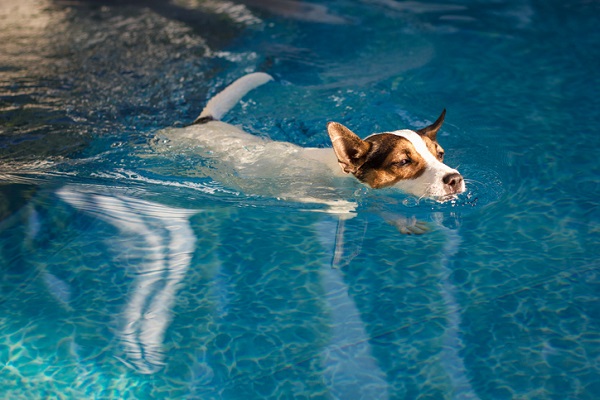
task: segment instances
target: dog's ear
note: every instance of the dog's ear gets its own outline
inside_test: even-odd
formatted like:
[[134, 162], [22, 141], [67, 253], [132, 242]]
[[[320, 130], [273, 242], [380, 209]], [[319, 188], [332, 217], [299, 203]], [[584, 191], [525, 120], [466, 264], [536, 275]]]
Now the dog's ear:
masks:
[[427, 137], [434, 141], [436, 140], [436, 136], [444, 121], [445, 115], [446, 113], [446, 109], [444, 109], [441, 114], [436, 121], [432, 124], [426, 127], [416, 131], [419, 134]]
[[360, 139], [357, 135], [341, 124], [334, 122], [328, 122], [327, 128], [334, 150], [341, 168], [346, 173], [355, 173], [365, 161], [367, 152], [371, 149], [371, 144]]

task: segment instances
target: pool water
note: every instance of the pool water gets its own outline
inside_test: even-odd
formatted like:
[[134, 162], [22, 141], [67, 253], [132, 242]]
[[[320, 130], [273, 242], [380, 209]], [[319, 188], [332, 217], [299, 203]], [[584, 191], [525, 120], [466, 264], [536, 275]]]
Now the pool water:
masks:
[[[320, 2], [278, 1], [97, 1], [5, 0], [0, 5], [0, 387], [3, 398], [194, 399], [597, 399], [600, 393], [600, 177], [598, 121], [600, 117], [600, 31], [596, 23], [600, 3], [592, 1], [486, 1], [440, 2], [379, 0]], [[254, 70], [270, 73], [276, 80], [250, 93], [223, 119], [251, 133], [304, 146], [327, 147], [326, 121], [340, 121], [364, 137], [374, 132], [423, 127], [448, 109], [439, 140], [446, 151], [446, 164], [458, 168], [467, 180], [467, 192], [446, 204], [416, 199], [391, 190], [376, 191], [357, 185], [342, 196], [358, 205], [352, 219], [325, 212], [321, 207], [240, 190], [210, 174], [210, 162], [184, 153], [158, 154], [147, 144], [162, 127], [184, 126], [194, 120], [208, 99], [233, 80]], [[389, 216], [428, 227], [423, 235], [402, 235]]]

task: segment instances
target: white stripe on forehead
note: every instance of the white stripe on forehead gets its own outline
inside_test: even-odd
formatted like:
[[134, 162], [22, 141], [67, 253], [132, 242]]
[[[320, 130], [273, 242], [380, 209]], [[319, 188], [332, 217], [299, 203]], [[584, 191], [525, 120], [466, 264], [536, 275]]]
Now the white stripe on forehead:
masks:
[[431, 152], [430, 152], [421, 136], [415, 132], [410, 130], [400, 130], [398, 131], [390, 132], [390, 133], [404, 138], [410, 141], [413, 146], [418, 153], [423, 157], [428, 164], [436, 164], [441, 162], [435, 158]]

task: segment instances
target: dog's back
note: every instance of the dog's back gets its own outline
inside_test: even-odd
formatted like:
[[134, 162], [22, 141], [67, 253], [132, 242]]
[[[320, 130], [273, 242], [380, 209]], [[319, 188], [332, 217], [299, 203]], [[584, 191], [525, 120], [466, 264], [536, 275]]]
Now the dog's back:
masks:
[[[268, 74], [254, 73], [240, 78], [211, 99], [203, 111], [193, 124], [184, 128], [169, 128], [158, 133], [152, 142], [155, 151], [179, 154], [194, 155], [208, 161], [210, 165], [202, 172], [221, 183], [249, 195], [259, 195], [298, 201], [328, 204], [350, 198], [359, 181], [373, 188], [394, 187], [419, 197], [431, 197], [444, 201], [465, 191], [464, 179], [459, 172], [443, 163], [444, 151], [437, 141], [437, 134], [444, 120], [445, 110], [433, 124], [417, 131], [403, 130], [373, 134], [363, 140], [343, 125], [331, 122], [326, 126], [334, 149], [305, 148], [286, 142], [277, 142], [251, 135], [236, 127], [218, 120], [249, 91], [272, 80]], [[198, 168], [202, 168], [207, 164], [201, 161]], [[342, 179], [351, 175], [357, 179]]]
[[340, 193], [341, 186], [349, 186], [355, 188], [356, 184], [346, 179], [339, 169], [335, 155], [331, 148], [304, 148], [288, 142], [273, 141], [250, 134], [237, 127], [218, 120], [249, 91], [272, 80], [269, 75], [262, 73], [254, 73], [240, 78], [210, 100], [205, 108], [192, 125], [182, 128], [166, 128], [157, 133], [151, 143], [154, 150], [161, 153], [183, 154], [208, 160], [209, 168], [204, 168], [203, 172], [223, 184], [246, 193], [305, 202], [326, 203], [336, 203], [349, 193]]

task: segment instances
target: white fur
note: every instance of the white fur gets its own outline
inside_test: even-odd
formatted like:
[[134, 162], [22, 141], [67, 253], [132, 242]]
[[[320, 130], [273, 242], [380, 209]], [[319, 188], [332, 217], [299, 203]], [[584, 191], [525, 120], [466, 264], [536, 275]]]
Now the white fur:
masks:
[[[421, 197], [427, 196], [438, 197], [443, 197], [448, 194], [444, 188], [443, 177], [452, 173], [458, 173], [458, 171], [441, 162], [435, 157], [430, 152], [421, 136], [415, 132], [410, 130], [400, 130], [391, 133], [409, 140], [415, 149], [426, 162], [426, 168], [423, 174], [414, 179], [404, 180], [398, 182], [395, 186], [406, 192]], [[464, 181], [461, 184], [464, 191]]]
[[228, 86], [209, 101], [203, 111], [198, 118], [211, 117], [216, 120], [220, 119], [232, 108], [236, 105], [238, 101], [250, 91], [274, 79], [269, 74], [259, 72], [246, 75], [238, 79]]
[[[210, 100], [198, 119], [206, 118], [208, 122], [193, 125], [183, 128], [168, 128], [159, 132], [151, 142], [155, 151], [167, 153], [197, 155], [208, 162], [199, 163], [194, 176], [209, 176], [224, 185], [245, 193], [285, 199], [305, 203], [315, 203], [327, 206], [327, 212], [342, 214], [354, 211], [355, 204], [344, 200], [354, 194], [354, 185], [342, 184], [342, 177], [348, 177], [340, 169], [333, 149], [305, 148], [289, 143], [269, 140], [247, 133], [236, 127], [218, 120], [240, 100], [249, 91], [272, 80], [270, 75], [263, 73], [253, 73], [238, 79]], [[442, 197], [446, 195], [443, 183], [443, 176], [457, 171], [440, 162], [431, 154], [418, 134], [409, 130], [392, 132], [409, 140], [427, 163], [426, 170], [420, 177], [399, 182], [395, 186], [406, 192], [420, 197], [425, 196]]]
[[184, 154], [206, 160], [199, 164], [192, 175], [199, 176], [209, 176], [227, 187], [251, 195], [257, 195], [304, 203], [320, 204], [327, 207], [324, 211], [336, 214], [344, 214], [356, 208], [355, 203], [350, 203], [346, 199], [352, 196], [356, 187], [339, 168], [334, 152], [331, 148], [304, 148], [288, 142], [273, 141], [250, 134], [232, 125], [219, 121], [211, 121], [207, 123], [181, 128], [168, 128], [160, 131], [151, 142], [154, 151], [168, 154]]

